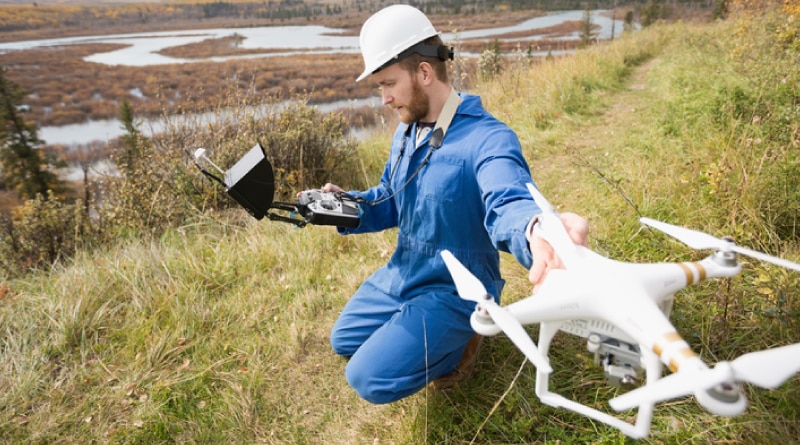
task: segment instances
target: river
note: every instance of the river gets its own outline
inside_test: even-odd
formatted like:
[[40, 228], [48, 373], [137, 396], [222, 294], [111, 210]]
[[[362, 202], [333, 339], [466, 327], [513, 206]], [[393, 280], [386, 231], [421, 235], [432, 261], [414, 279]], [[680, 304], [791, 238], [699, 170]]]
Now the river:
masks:
[[[169, 31], [129, 34], [88, 36], [0, 43], [0, 53], [44, 46], [84, 44], [89, 43], [113, 43], [129, 45], [121, 49], [88, 55], [83, 60], [109, 65], [144, 66], [205, 61], [223, 61], [235, 58], [247, 58], [318, 53], [358, 53], [358, 37], [343, 35], [344, 30], [314, 25], [245, 28], [226, 28], [180, 31]], [[88, 121], [84, 123], [40, 128], [39, 137], [49, 144], [73, 145], [112, 139], [124, 133], [117, 119]], [[230, 36], [234, 34], [244, 37], [240, 47], [270, 51], [262, 54], [215, 57], [207, 59], [179, 59], [158, 54], [162, 49]], [[502, 34], [552, 27], [567, 21], [583, 21], [585, 10], [571, 10], [550, 13], [544, 16], [533, 18], [511, 26], [465, 31], [454, 34], [443, 33], [443, 40], [448, 41], [483, 39], [489, 41], [496, 39], [502, 40]], [[596, 10], [591, 12], [591, 20], [597, 27], [597, 39], [609, 39], [623, 31], [623, 20], [612, 20], [604, 15], [605, 10]], [[572, 40], [580, 38], [577, 32], [567, 36], [543, 35], [530, 36], [527, 40], [533, 41], [543, 39], [558, 40]], [[158, 122], [145, 122], [142, 127], [157, 130]], [[352, 106], [351, 101], [345, 101], [341, 106]], [[468, 57], [474, 55], [460, 54]]]

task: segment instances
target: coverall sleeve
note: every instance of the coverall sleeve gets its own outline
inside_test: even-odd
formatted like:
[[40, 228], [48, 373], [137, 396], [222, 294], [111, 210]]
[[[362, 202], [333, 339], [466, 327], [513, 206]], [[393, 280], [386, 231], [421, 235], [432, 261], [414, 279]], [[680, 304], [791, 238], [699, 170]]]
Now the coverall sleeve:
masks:
[[542, 212], [528, 191], [526, 184], [533, 183], [528, 165], [523, 156], [519, 141], [512, 131], [506, 130], [487, 135], [476, 166], [477, 170], [476, 174], [486, 211], [484, 224], [494, 245], [498, 250], [511, 253], [521, 265], [527, 268], [532, 266], [533, 260], [525, 234], [525, 229], [532, 218]]
[[[365, 191], [351, 191], [347, 193], [353, 196], [363, 198], [367, 203], [359, 203], [360, 215], [360, 223], [358, 227], [352, 228], [337, 227], [337, 231], [341, 234], [354, 234], [380, 231], [396, 226], [398, 219], [398, 213], [393, 199], [383, 199], [392, 195], [392, 190], [388, 185], [390, 173], [390, 163], [387, 162], [379, 184]], [[382, 201], [374, 205], [368, 204], [375, 201]]]

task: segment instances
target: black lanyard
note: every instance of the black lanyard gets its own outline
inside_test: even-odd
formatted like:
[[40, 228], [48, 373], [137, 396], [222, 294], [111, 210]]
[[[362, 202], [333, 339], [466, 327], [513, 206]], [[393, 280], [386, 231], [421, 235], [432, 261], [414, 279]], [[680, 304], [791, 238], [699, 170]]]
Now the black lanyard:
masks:
[[[364, 203], [373, 206], [379, 204], [391, 199], [406, 187], [420, 172], [429, 161], [433, 153], [442, 146], [444, 136], [452, 121], [455, 115], [460, 102], [460, 98], [456, 90], [451, 88], [449, 96], [442, 109], [429, 141], [429, 149], [425, 157], [419, 166], [400, 188], [389, 196], [385, 197], [386, 193], [386, 188], [379, 198], [373, 201]], [[405, 130], [397, 161], [390, 171], [387, 187], [391, 187], [393, 178], [405, 152], [406, 147], [411, 134], [411, 130], [413, 125], [409, 124]]]
[[[429, 161], [434, 151], [441, 147], [443, 140], [443, 131], [438, 127], [431, 137], [429, 145], [430, 147], [425, 157], [420, 165], [398, 190], [394, 191], [391, 195], [384, 197], [386, 190], [378, 199], [365, 203], [371, 206], [378, 205], [391, 199], [408, 186], [411, 181], [419, 174], [422, 169]], [[391, 168], [387, 186], [391, 187], [394, 175], [400, 164], [410, 137], [412, 127], [409, 123], [405, 130], [397, 160]]]

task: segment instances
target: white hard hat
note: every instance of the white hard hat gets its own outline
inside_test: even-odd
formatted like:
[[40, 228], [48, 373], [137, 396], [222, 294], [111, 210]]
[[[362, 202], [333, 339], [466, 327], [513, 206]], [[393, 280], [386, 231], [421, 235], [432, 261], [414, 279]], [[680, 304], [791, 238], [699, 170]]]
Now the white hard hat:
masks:
[[428, 18], [419, 10], [411, 6], [403, 4], [398, 4], [384, 8], [373, 15], [363, 24], [360, 35], [360, 47], [365, 66], [364, 72], [356, 79], [357, 83], [394, 60], [399, 61], [401, 57], [398, 57], [402, 52], [438, 33]]

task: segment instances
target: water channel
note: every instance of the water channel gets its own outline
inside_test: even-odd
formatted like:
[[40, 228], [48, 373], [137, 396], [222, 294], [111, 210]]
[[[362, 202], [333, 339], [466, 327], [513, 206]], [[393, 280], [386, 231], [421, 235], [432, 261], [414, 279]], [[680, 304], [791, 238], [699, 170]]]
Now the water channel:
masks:
[[[89, 55], [83, 60], [110, 65], [144, 66], [205, 61], [223, 61], [235, 58], [248, 58], [320, 53], [358, 53], [358, 37], [343, 35], [344, 30], [312, 25], [245, 28], [227, 28], [76, 37], [0, 43], [0, 53], [44, 46], [85, 44], [90, 43], [113, 43], [129, 45], [117, 50]], [[117, 119], [89, 121], [84, 123], [40, 128], [39, 137], [49, 144], [75, 145], [98, 141], [107, 141], [124, 133]], [[156, 53], [170, 47], [230, 36], [234, 34], [244, 37], [240, 47], [270, 51], [262, 54], [194, 59], [176, 59]], [[495, 39], [502, 40], [502, 34], [552, 27], [568, 21], [582, 21], [585, 13], [582, 9], [550, 13], [510, 26], [442, 34], [445, 41], [484, 39], [488, 42]], [[591, 11], [591, 22], [597, 26], [597, 39], [613, 39], [612, 32], [617, 35], [623, 31], [623, 21], [606, 17], [605, 10]], [[577, 32], [569, 35], [535, 35], [525, 40], [533, 41], [542, 39], [557, 40], [572, 40], [580, 38]], [[159, 124], [155, 121], [144, 123], [143, 128], [157, 131]], [[326, 106], [359, 106], [350, 100]], [[378, 99], [365, 99], [373, 102]]]

